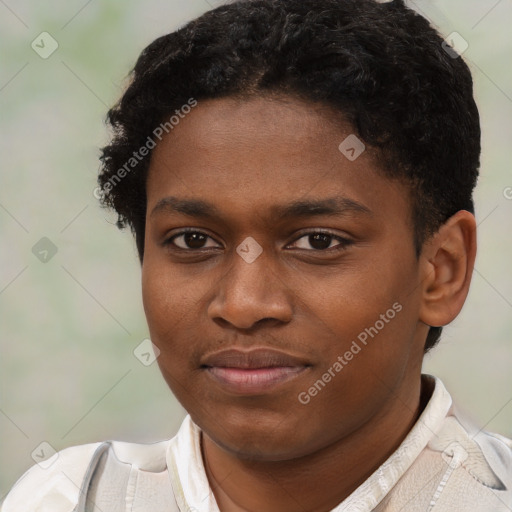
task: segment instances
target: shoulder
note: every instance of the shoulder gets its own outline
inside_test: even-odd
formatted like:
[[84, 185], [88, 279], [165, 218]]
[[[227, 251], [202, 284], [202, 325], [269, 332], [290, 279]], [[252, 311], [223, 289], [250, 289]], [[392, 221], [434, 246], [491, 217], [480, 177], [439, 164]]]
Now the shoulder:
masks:
[[438, 457], [429, 462], [436, 465], [443, 476], [443, 484], [438, 487], [436, 499], [441, 510], [458, 510], [457, 503], [464, 502], [465, 507], [461, 506], [460, 510], [493, 511], [511, 510], [512, 500], [512, 441], [504, 436], [481, 429], [473, 419], [453, 407], [440, 428], [432, 437], [428, 444], [431, 454], [437, 452]]
[[95, 469], [105, 453], [108, 458], [132, 466], [144, 471], [153, 472], [165, 471], [166, 467], [166, 452], [170, 440], [151, 444], [140, 444], [116, 441], [110, 441], [80, 445], [68, 448], [60, 451], [44, 462], [33, 466], [17, 481], [6, 498], [1, 508], [1, 512], [35, 512], [51, 510], [53, 512], [73, 512], [80, 509], [80, 504], [86, 498], [83, 490], [88, 488]]
[[[512, 440], [502, 435], [484, 430], [475, 422], [465, 414], [459, 411], [455, 410], [455, 416], [458, 422], [464, 429], [468, 438], [472, 440], [480, 453], [494, 473], [498, 476], [508, 490], [512, 492]], [[468, 448], [468, 455], [475, 451]], [[472, 458], [468, 456], [468, 461]]]
[[67, 448], [54, 454], [53, 456], [42, 463], [36, 464], [27, 470], [17, 481], [6, 498], [2, 506], [2, 512], [34, 512], [46, 510], [51, 510], [55, 512], [72, 512], [78, 501], [83, 480], [92, 461], [99, 453], [108, 448], [108, 443], [91, 443]]

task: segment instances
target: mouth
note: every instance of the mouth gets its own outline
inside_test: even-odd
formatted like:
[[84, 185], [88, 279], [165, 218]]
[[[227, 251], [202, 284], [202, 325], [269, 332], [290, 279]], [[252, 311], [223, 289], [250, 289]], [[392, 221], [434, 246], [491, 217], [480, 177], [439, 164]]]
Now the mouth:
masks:
[[272, 391], [276, 388], [296, 378], [307, 370], [311, 365], [307, 361], [287, 353], [261, 348], [248, 351], [233, 349], [223, 350], [205, 358], [201, 367], [214, 381], [227, 391], [236, 394], [254, 395]]
[[217, 367], [207, 367], [206, 370], [215, 380], [230, 391], [239, 394], [259, 394], [273, 389], [277, 386], [293, 379], [306, 370], [306, 367], [279, 367], [252, 369], [229, 368]]

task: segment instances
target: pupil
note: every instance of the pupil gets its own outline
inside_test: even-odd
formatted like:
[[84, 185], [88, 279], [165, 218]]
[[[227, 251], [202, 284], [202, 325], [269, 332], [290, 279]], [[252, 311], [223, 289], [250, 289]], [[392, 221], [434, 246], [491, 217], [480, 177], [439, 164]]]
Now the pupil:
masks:
[[318, 234], [310, 235], [309, 238], [309, 242], [313, 248], [320, 250], [323, 249], [327, 249], [330, 245], [332, 237], [332, 236], [327, 234], [317, 233]]
[[187, 233], [184, 237], [186, 245], [193, 249], [198, 249], [204, 246], [206, 235], [199, 233]]

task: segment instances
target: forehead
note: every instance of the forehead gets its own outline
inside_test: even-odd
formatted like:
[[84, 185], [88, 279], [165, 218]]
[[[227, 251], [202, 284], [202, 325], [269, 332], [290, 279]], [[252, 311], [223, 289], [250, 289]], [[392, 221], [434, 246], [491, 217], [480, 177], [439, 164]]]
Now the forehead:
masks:
[[[259, 159], [264, 160], [269, 151], [287, 154], [292, 165], [294, 156], [299, 155], [303, 158], [313, 158], [319, 153], [323, 154], [326, 147], [337, 149], [344, 133], [350, 134], [353, 130], [340, 113], [321, 103], [306, 102], [289, 96], [257, 96], [249, 98], [238, 98], [230, 97], [218, 99], [200, 100], [195, 108], [180, 121], [165, 138], [168, 143], [166, 150], [171, 149], [171, 144], [179, 152], [181, 146], [192, 147], [201, 152], [205, 151], [213, 157], [217, 151], [223, 151], [226, 158], [229, 153], [235, 154], [240, 146], [251, 150], [252, 154], [259, 153]], [[158, 144], [153, 153], [160, 153], [166, 144]], [[339, 154], [332, 152], [328, 153], [338, 158]], [[201, 155], [187, 155], [192, 157]]]
[[348, 140], [351, 146], [358, 143], [352, 128], [341, 115], [324, 105], [304, 102], [288, 97], [276, 98], [257, 97], [249, 99], [228, 98], [202, 101], [166, 135], [152, 152], [147, 184], [148, 214], [168, 195], [174, 198], [201, 199], [219, 208], [230, 207], [242, 211], [252, 207], [270, 212], [283, 211], [280, 206], [303, 199], [321, 199], [337, 197], [360, 204], [370, 210], [374, 207], [382, 208], [387, 200], [389, 207], [408, 207], [408, 195], [402, 186], [384, 176], [378, 166], [378, 155], [368, 146], [361, 152], [362, 144], [355, 147], [357, 159], [348, 158], [344, 141]]

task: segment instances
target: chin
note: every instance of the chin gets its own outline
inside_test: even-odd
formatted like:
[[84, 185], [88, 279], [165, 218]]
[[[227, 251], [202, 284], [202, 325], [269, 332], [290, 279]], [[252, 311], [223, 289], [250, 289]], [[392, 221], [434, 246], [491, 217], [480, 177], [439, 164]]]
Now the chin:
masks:
[[[260, 417], [258, 421], [253, 415], [233, 417], [229, 414], [218, 415], [219, 420], [213, 422], [204, 417], [197, 419], [191, 414], [192, 418], [216, 445], [240, 459], [259, 461], [281, 461], [293, 459], [307, 454], [314, 443], [314, 432], [305, 432], [300, 429], [298, 424], [294, 423], [288, 415], [285, 422], [281, 416], [273, 419]], [[302, 421], [302, 425], [307, 424]]]
[[[242, 433], [238, 436], [227, 439], [223, 434], [221, 439], [210, 436], [217, 445], [227, 452], [239, 459], [250, 461], [268, 462], [275, 461], [283, 461], [297, 458], [306, 454], [302, 453], [304, 446], [300, 445], [299, 441], [290, 434], [286, 435], [284, 439], [275, 439], [271, 433], [267, 432], [254, 434], [256, 433]], [[293, 440], [293, 444], [289, 443]]]

